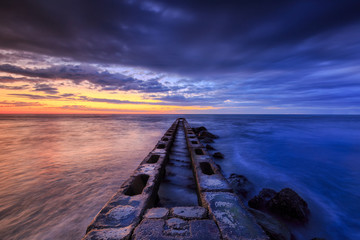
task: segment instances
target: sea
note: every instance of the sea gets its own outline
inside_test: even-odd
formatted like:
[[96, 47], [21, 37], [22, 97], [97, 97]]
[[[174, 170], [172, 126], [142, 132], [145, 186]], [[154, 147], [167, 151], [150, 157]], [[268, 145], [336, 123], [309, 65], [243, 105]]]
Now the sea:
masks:
[[102, 207], [119, 188], [143, 159], [153, 148], [163, 134], [178, 117], [185, 117], [192, 127], [205, 126], [210, 132], [219, 136], [212, 145], [226, 157], [217, 161], [226, 177], [233, 173], [244, 175], [253, 183], [255, 187], [249, 198], [255, 195], [263, 188], [272, 188], [278, 191], [287, 187], [292, 188], [308, 203], [311, 214], [309, 222], [304, 225], [288, 225], [296, 239], [309, 239], [320, 237], [328, 240], [337, 239], [360, 239], [360, 116], [356, 115], [0, 115], [0, 239], [29, 239], [33, 240], [81, 239], [84, 234], [87, 226]]

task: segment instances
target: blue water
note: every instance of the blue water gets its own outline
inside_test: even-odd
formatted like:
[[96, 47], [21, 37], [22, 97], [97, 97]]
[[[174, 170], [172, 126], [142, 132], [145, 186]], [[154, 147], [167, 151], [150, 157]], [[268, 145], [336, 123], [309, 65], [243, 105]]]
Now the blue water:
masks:
[[93, 115], [81, 116], [18, 116], [0, 115], [0, 239], [80, 239], [88, 225], [94, 216], [153, 147], [164, 132], [178, 116], [185, 117], [193, 127], [206, 126], [208, 130], [220, 136], [213, 145], [225, 155], [225, 159], [217, 161], [221, 166], [226, 176], [235, 173], [246, 175], [257, 187], [250, 197], [255, 194], [265, 186], [279, 190], [286, 187], [291, 187], [308, 202], [311, 214], [309, 223], [303, 227], [289, 226], [298, 239], [310, 239], [314, 237], [322, 237], [328, 239], [360, 239], [360, 116], [317, 116], [295, 115], [119, 115], [97, 116]]

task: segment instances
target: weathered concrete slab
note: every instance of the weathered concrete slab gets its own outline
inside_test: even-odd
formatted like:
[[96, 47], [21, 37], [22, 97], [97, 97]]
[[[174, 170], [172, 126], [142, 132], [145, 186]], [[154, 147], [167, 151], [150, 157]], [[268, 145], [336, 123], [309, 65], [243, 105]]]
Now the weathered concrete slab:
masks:
[[192, 206], [190, 207], [175, 207], [171, 209], [171, 213], [173, 216], [185, 219], [203, 219], [207, 217], [207, 211], [204, 207], [196, 206]]
[[133, 238], [135, 240], [176, 240], [180, 239], [189, 240], [217, 240], [221, 239], [219, 231], [214, 221], [212, 220], [198, 220], [184, 221], [180, 219], [178, 220], [173, 220], [174, 224], [172, 222], [168, 223], [171, 219], [167, 221], [160, 219], [144, 219], [134, 231]]
[[135, 229], [133, 234], [132, 237], [134, 240], [152, 240], [161, 239], [162, 232], [164, 228], [165, 222], [165, 220], [161, 219], [145, 219], [141, 221], [141, 222]]
[[170, 148], [171, 146], [171, 142], [169, 141], [162, 141], [160, 140], [156, 145], [154, 149], [153, 148], [152, 153], [157, 154], [166, 154]]
[[152, 209], [148, 209], [144, 217], [145, 218], [158, 219], [167, 217], [169, 213], [169, 209], [165, 208], [150, 208]]
[[164, 153], [158, 154], [151, 152], [150, 152], [141, 163], [142, 164], [148, 164], [162, 166], [165, 164], [166, 158], [166, 154]]
[[210, 220], [193, 220], [195, 221], [190, 221], [190, 227], [193, 238], [191, 239], [204, 240], [217, 240], [221, 239], [219, 230], [214, 221]]
[[196, 155], [192, 157], [192, 163], [196, 178], [198, 187], [200, 192], [204, 192], [209, 191], [213, 192], [215, 191], [228, 192], [232, 192], [233, 190], [228, 182], [225, 178], [221, 173], [219, 169], [214, 163], [212, 159], [207, 155], [201, 156], [200, 160]]
[[203, 148], [203, 146], [201, 142], [195, 138], [187, 138], [187, 144], [189, 148]]
[[198, 184], [201, 192], [212, 192], [216, 191], [225, 192], [232, 192], [233, 190], [229, 185], [225, 178], [222, 175], [218, 174], [208, 175], [201, 173], [199, 173], [199, 169], [196, 170], [196, 171], [198, 178]]
[[255, 221], [255, 220], [247, 211], [240, 201], [240, 200], [235, 194], [226, 192], [203, 192], [202, 195], [204, 204], [208, 206], [209, 212], [213, 217], [219, 227], [223, 239], [231, 239], [264, 240], [268, 240], [268, 237], [261, 228]]
[[135, 170], [134, 175], [129, 178], [122, 186], [119, 191], [115, 194], [97, 215], [88, 227], [87, 232], [93, 229], [116, 228], [129, 227], [133, 229], [139, 222], [145, 210], [150, 207], [155, 203], [156, 197], [160, 182], [160, 178], [161, 172], [160, 173], [161, 166], [150, 164], [142, 164]]
[[166, 224], [169, 228], [181, 230], [181, 229], [185, 230], [184, 229], [188, 228], [188, 222], [182, 219], [178, 218], [171, 218], [167, 220], [166, 219]]
[[128, 227], [123, 227], [125, 228], [110, 228], [97, 230], [95, 229], [89, 232], [82, 240], [126, 240], [130, 239], [131, 235], [131, 231], [132, 229]]

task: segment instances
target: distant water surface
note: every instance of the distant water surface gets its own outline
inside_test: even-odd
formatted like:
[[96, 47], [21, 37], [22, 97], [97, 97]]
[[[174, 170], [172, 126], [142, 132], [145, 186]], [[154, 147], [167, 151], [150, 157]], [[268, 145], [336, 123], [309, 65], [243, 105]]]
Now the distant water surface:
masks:
[[116, 191], [153, 147], [166, 130], [177, 117], [186, 117], [192, 126], [206, 126], [208, 130], [220, 136], [213, 145], [224, 153], [226, 159], [218, 161], [226, 176], [235, 173], [246, 175], [256, 186], [255, 194], [265, 186], [279, 190], [285, 187], [291, 187], [309, 203], [311, 214], [310, 222], [304, 227], [292, 226], [292, 230], [299, 239], [310, 239], [315, 236], [330, 239], [360, 239], [360, 116], [316, 116], [294, 115], [105, 115], [32, 116], [28, 115], [0, 115], [0, 239], [81, 239], [90, 221]]

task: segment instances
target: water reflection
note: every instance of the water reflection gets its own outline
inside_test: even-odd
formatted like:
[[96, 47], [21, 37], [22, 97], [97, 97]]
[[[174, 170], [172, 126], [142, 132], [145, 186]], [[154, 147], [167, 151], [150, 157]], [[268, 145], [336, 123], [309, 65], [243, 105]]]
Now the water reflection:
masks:
[[0, 217], [0, 234], [2, 239], [80, 239], [89, 223], [103, 205], [136, 167], [152, 148], [174, 118], [170, 117], [161, 121], [145, 122], [140, 118], [129, 120], [129, 116], [106, 116], [102, 117], [82, 116], [48, 116], [44, 117], [25, 116], [21, 117], [1, 116], [0, 125]]

